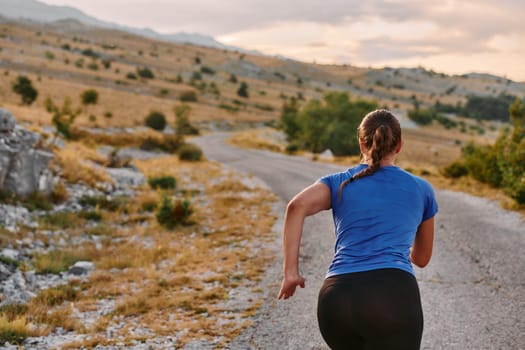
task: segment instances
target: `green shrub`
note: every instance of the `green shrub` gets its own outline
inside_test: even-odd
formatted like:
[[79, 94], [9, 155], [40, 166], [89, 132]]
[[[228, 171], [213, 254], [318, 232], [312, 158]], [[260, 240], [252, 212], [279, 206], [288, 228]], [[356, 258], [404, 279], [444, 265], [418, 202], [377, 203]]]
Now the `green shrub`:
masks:
[[468, 168], [461, 162], [457, 161], [448, 165], [443, 169], [443, 173], [446, 177], [453, 178], [457, 178], [468, 175]]
[[254, 103], [254, 107], [261, 110], [266, 111], [274, 111], [274, 107], [270, 105], [266, 104], [260, 104], [256, 103], [255, 105]]
[[189, 219], [193, 212], [190, 201], [186, 199], [178, 199], [174, 202], [168, 196], [164, 196], [157, 212], [156, 217], [159, 224], [169, 229], [172, 229], [180, 225], [188, 225], [192, 223], [189, 220]]
[[300, 147], [295, 143], [291, 143], [287, 145], [285, 151], [289, 154], [296, 154]]
[[176, 187], [176, 179], [172, 176], [161, 176], [157, 177], [153, 177], [148, 179], [148, 182], [151, 188], [155, 189], [159, 188], [164, 189], [175, 189]]
[[17, 94], [21, 96], [22, 103], [27, 105], [31, 105], [35, 101], [38, 96], [38, 91], [34, 88], [30, 79], [24, 75], [20, 75], [12, 85], [12, 90]]
[[179, 148], [178, 152], [179, 158], [180, 160], [191, 161], [200, 161], [202, 158], [203, 154], [201, 149], [196, 145], [190, 143], [186, 143]]
[[462, 148], [463, 163], [468, 169], [472, 177], [482, 182], [488, 183], [499, 188], [502, 180], [502, 175], [498, 166], [498, 155], [495, 149], [490, 146], [478, 146], [473, 143], [469, 143]]
[[179, 96], [179, 100], [183, 102], [197, 102], [198, 98], [197, 99], [197, 94], [196, 92], [192, 90], [188, 90], [188, 91], [181, 92]]
[[239, 108], [235, 106], [229, 105], [231, 104], [221, 103], [219, 106], [219, 108], [226, 110], [230, 112], [238, 112], [239, 110]]
[[191, 107], [187, 104], [183, 103], [175, 106], [174, 109], [175, 117], [176, 115], [175, 130], [177, 135], [199, 135], [199, 130], [190, 123]]
[[408, 118], [416, 123], [416, 124], [421, 125], [428, 125], [432, 123], [433, 119], [435, 119], [437, 113], [436, 113], [434, 109], [422, 109], [418, 107], [408, 111]]
[[518, 99], [509, 108], [510, 119], [513, 123], [513, 129], [505, 128], [500, 134], [495, 144], [479, 146], [472, 143], [467, 144], [462, 150], [462, 161], [471, 176], [480, 181], [499, 187], [519, 204], [525, 204], [525, 104]]
[[155, 130], [160, 131], [164, 130], [167, 124], [165, 115], [163, 113], [156, 111], [152, 111], [145, 119], [145, 125]]
[[88, 211], [83, 211], [78, 214], [84, 219], [98, 222], [102, 221], [102, 214], [97, 210], [92, 210]]
[[324, 95], [323, 100], [312, 99], [300, 110], [296, 98], [285, 101], [282, 109], [281, 120], [281, 126], [286, 135], [288, 141], [314, 153], [319, 153], [329, 148], [336, 156], [360, 154], [359, 145], [356, 137], [351, 137], [348, 133], [354, 133], [362, 119], [369, 112], [377, 108], [377, 103], [360, 99], [352, 101], [346, 92], [331, 92]]
[[94, 89], [86, 89], [81, 95], [82, 104], [84, 105], [88, 105], [90, 104], [94, 105], [97, 104], [98, 100], [98, 92]]
[[241, 82], [240, 86], [237, 91], [237, 95], [241, 97], [248, 98], [249, 96], [248, 88], [248, 84], [245, 82]]
[[145, 79], [154, 79], [155, 77], [151, 69], [147, 68], [148, 67], [145, 67], [141, 68], [137, 68], [137, 75]]
[[148, 137], [144, 140], [140, 146], [140, 149], [148, 151], [162, 151], [170, 153], [175, 153], [184, 143], [184, 139], [180, 135], [166, 134], [160, 139], [153, 137]]
[[211, 68], [207, 66], [202, 66], [200, 70], [201, 72], [201, 73], [210, 75], [214, 75], [216, 71]]
[[138, 78], [136, 74], [132, 72], [130, 72], [126, 74], [126, 78], [130, 80], [137, 80]]
[[71, 128], [76, 118], [81, 112], [81, 108], [73, 109], [71, 99], [67, 96], [61, 107], [55, 106], [51, 100], [52, 99], [46, 100], [46, 109], [51, 110], [53, 114], [52, 122], [56, 129], [56, 134], [61, 134], [64, 138], [72, 140], [73, 136]]

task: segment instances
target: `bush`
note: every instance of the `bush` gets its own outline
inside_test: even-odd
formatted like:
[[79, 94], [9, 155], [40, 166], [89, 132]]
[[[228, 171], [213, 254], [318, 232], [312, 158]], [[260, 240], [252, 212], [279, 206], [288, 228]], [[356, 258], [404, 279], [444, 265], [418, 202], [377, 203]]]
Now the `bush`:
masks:
[[81, 112], [80, 107], [74, 110], [72, 106], [71, 100], [68, 96], [64, 101], [62, 107], [59, 107], [53, 104], [51, 100], [46, 100], [46, 109], [47, 109], [53, 112], [52, 122], [56, 129], [56, 134], [61, 134], [64, 138], [72, 140], [73, 136], [71, 128], [76, 118]]
[[242, 97], [247, 98], [249, 97], [248, 88], [248, 84], [245, 82], [241, 82], [239, 89], [237, 91], [238, 96]]
[[416, 124], [421, 125], [428, 125], [432, 123], [433, 119], [435, 119], [435, 118], [437, 114], [434, 109], [422, 109], [416, 106], [413, 110], [409, 110], [408, 113], [408, 118], [416, 123]]
[[295, 154], [299, 150], [300, 146], [294, 143], [291, 143], [287, 145], [285, 151], [289, 154]]
[[145, 67], [143, 68], [137, 68], [137, 75], [145, 79], [154, 79], [155, 77], [151, 69]]
[[181, 200], [177, 199], [174, 203], [168, 196], [164, 196], [160, 205], [157, 213], [156, 218], [159, 224], [169, 229], [172, 229], [180, 225], [188, 225], [192, 223], [189, 220], [189, 219], [193, 212], [190, 201], [186, 199]]
[[31, 105], [36, 99], [38, 95], [38, 91], [34, 88], [30, 79], [25, 76], [20, 75], [12, 85], [12, 90], [17, 94], [21, 96], [22, 103], [27, 105]]
[[472, 143], [467, 144], [462, 150], [462, 161], [471, 176], [480, 181], [499, 187], [519, 204], [525, 204], [525, 104], [518, 99], [509, 108], [510, 119], [513, 123], [512, 130], [506, 129], [502, 131], [494, 145], [488, 145], [478, 146]]
[[163, 113], [156, 111], [152, 111], [145, 119], [145, 125], [155, 130], [160, 131], [164, 130], [167, 124], [165, 115]]
[[200, 70], [201, 72], [201, 73], [210, 75], [214, 75], [216, 71], [211, 68], [207, 66], [202, 66]]
[[322, 102], [316, 99], [310, 100], [300, 111], [296, 98], [284, 103], [281, 116], [281, 124], [289, 142], [295, 143], [301, 147], [315, 153], [319, 153], [329, 148], [336, 156], [360, 154], [359, 145], [356, 137], [351, 137], [348, 133], [354, 133], [364, 115], [377, 108], [377, 103], [371, 101], [361, 100], [351, 101], [349, 95], [343, 92], [332, 92], [324, 95]]
[[148, 182], [151, 188], [155, 189], [159, 188], [164, 189], [175, 189], [176, 187], [176, 179], [172, 176], [161, 176], [157, 177], [153, 177], [148, 179]]
[[180, 160], [191, 161], [200, 161], [202, 158], [203, 154], [201, 149], [197, 146], [193, 144], [189, 143], [184, 143], [186, 144], [182, 145], [178, 151], [178, 155]]
[[191, 124], [189, 119], [191, 112], [191, 106], [183, 103], [174, 107], [174, 112], [176, 117], [175, 128], [177, 135], [199, 135], [199, 130]]
[[179, 100], [183, 102], [197, 102], [197, 96], [196, 92], [192, 90], [188, 90], [188, 91], [181, 92], [181, 93], [179, 96]]
[[81, 95], [82, 104], [85, 105], [91, 104], [93, 105], [97, 104], [98, 100], [98, 92], [94, 89], [87, 89], [89, 90], [85, 90]]
[[451, 178], [457, 178], [468, 175], [468, 168], [462, 162], [458, 161], [457, 161], [450, 164], [443, 169], [443, 172], [444, 176]]
[[140, 149], [149, 151], [153, 151], [157, 150], [172, 153], [176, 152], [184, 143], [183, 138], [179, 135], [175, 135], [165, 134], [162, 138], [148, 137], [144, 140], [140, 146]]

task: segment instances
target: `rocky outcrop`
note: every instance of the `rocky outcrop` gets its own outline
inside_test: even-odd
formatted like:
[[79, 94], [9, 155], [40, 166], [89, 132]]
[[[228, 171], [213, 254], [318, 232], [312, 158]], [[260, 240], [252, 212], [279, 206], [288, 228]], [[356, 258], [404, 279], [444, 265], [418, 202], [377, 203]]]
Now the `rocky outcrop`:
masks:
[[17, 125], [14, 117], [8, 110], [0, 108], [0, 190], [23, 196], [39, 191], [46, 193], [52, 191], [52, 177], [48, 169], [49, 162], [53, 156], [52, 153], [34, 147], [41, 137], [37, 134], [29, 131]]

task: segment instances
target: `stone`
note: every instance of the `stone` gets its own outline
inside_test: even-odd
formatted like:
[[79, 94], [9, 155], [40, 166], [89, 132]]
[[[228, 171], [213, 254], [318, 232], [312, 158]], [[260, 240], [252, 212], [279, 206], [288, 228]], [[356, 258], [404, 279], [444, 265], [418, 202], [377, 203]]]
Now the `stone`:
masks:
[[4, 248], [0, 253], [1, 256], [8, 258], [12, 260], [18, 260], [20, 255], [20, 253], [16, 250], [8, 248]]
[[11, 133], [14, 129], [16, 124], [16, 120], [14, 116], [11, 113], [11, 112], [3, 108], [0, 108], [0, 133]]
[[0, 108], [0, 190], [23, 196], [39, 191], [46, 193], [51, 193], [53, 186], [52, 177], [48, 169], [49, 162], [53, 157], [53, 153], [34, 147], [40, 139], [39, 135], [24, 129], [16, 124], [16, 120], [12, 114], [8, 111]]
[[70, 268], [68, 272], [71, 274], [76, 275], [80, 275], [87, 274], [93, 270], [95, 265], [91, 262], [87, 261], [78, 261], [71, 267]]
[[328, 149], [319, 154], [318, 158], [322, 160], [328, 161], [332, 161], [334, 160], [334, 156], [331, 150]]

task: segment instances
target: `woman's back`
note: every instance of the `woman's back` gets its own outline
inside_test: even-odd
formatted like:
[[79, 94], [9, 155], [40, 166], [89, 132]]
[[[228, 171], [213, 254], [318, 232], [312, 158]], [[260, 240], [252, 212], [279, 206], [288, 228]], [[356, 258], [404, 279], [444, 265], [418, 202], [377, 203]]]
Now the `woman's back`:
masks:
[[330, 188], [332, 209], [336, 233], [335, 255], [327, 276], [345, 273], [363, 271], [381, 268], [399, 268], [411, 273], [413, 272], [409, 257], [409, 251], [420, 223], [434, 215], [437, 210], [431, 186], [426, 181], [395, 166], [386, 166], [379, 169], [371, 176], [364, 177], [345, 186], [340, 194], [338, 190], [342, 182], [367, 166], [362, 164], [343, 172], [330, 175], [319, 180]]

